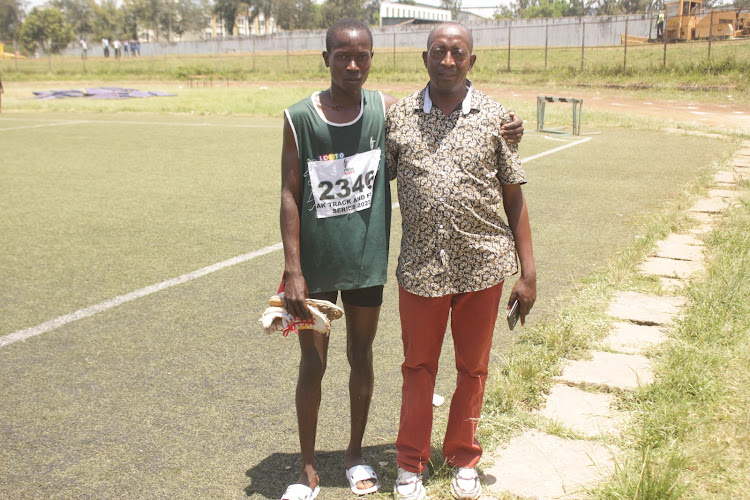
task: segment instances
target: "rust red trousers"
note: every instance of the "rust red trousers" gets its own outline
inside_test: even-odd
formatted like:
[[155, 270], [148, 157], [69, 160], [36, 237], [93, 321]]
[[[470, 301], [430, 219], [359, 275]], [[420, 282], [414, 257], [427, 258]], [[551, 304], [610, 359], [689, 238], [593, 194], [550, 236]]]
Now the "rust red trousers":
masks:
[[430, 444], [433, 416], [432, 399], [441, 349], [450, 314], [457, 372], [456, 388], [452, 398], [448, 424], [443, 444], [443, 456], [449, 465], [459, 467], [472, 467], [478, 463], [483, 450], [475, 437], [476, 427], [480, 416], [495, 322], [497, 318], [503, 283], [492, 287], [481, 291], [435, 297], [424, 297], [412, 294], [399, 286], [399, 304], [405, 360], [402, 366], [403, 385], [399, 432], [396, 444], [398, 466], [412, 472], [422, 472], [430, 458]]

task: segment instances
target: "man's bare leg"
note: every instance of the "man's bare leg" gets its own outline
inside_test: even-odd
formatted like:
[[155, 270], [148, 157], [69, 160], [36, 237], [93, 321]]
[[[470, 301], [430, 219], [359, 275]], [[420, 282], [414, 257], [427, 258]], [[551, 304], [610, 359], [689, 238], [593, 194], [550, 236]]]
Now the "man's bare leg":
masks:
[[301, 355], [295, 401], [296, 405], [302, 461], [302, 468], [297, 482], [308, 486], [314, 489], [319, 483], [315, 459], [315, 445], [318, 416], [321, 397], [321, 384], [326, 368], [329, 337], [303, 330], [298, 336], [301, 350]]
[[[347, 450], [345, 465], [347, 469], [357, 465], [365, 464], [362, 454], [362, 442], [368, 418], [370, 404], [373, 392], [374, 382], [373, 360], [372, 345], [377, 329], [380, 307], [364, 307], [344, 304], [347, 328], [347, 356], [350, 367], [349, 389], [350, 395], [351, 427], [350, 443]], [[366, 480], [357, 482], [357, 488], [362, 489], [370, 488], [375, 485], [375, 481]]]

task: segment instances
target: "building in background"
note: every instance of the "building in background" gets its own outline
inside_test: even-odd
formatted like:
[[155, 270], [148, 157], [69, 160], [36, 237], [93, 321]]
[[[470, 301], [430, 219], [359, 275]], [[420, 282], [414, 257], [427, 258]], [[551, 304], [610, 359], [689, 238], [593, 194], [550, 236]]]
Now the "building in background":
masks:
[[[275, 19], [272, 15], [267, 18], [261, 12], [254, 20], [250, 21], [249, 16], [239, 14], [235, 20], [235, 24], [233, 32], [233, 36], [246, 37], [254, 35], [259, 36], [274, 34], [278, 31]], [[207, 39], [218, 38], [224, 38], [229, 35], [224, 25], [223, 21], [213, 14], [211, 20], [210, 25], [203, 30], [203, 38]]]
[[406, 24], [433, 24], [452, 20], [450, 10], [419, 4], [408, 4], [383, 1], [380, 5], [380, 26], [388, 26]]

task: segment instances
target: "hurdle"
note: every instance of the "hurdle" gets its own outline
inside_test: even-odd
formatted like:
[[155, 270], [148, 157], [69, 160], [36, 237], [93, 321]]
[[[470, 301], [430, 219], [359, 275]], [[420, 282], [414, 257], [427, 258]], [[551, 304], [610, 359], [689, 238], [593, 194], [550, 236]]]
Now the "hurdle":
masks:
[[544, 129], [545, 113], [546, 102], [555, 102], [572, 103], [572, 117], [573, 135], [580, 135], [580, 130], [582, 109], [583, 99], [579, 99], [570, 97], [556, 97], [539, 95], [537, 98], [537, 132], [558, 133], [566, 133], [560, 131]]

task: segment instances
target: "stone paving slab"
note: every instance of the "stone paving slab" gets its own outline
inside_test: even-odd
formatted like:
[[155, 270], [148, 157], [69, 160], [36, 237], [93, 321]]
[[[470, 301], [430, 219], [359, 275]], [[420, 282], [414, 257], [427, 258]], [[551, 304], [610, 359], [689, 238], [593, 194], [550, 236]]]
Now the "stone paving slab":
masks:
[[619, 451], [613, 447], [607, 447], [599, 443], [585, 440], [570, 440], [548, 435], [538, 430], [530, 430], [512, 440], [505, 448], [501, 447], [495, 452], [497, 459], [492, 467], [484, 470], [485, 482], [489, 493], [499, 494], [503, 492], [509, 492], [518, 496], [537, 499], [582, 498], [584, 488], [594, 484], [610, 476], [614, 470], [614, 457]]
[[701, 223], [706, 224], [714, 224], [714, 218], [716, 214], [712, 213], [700, 212], [691, 212], [690, 215], [691, 217]]
[[567, 361], [562, 375], [554, 377], [555, 380], [573, 385], [602, 386], [613, 389], [632, 390], [640, 386], [650, 384], [653, 380], [653, 372], [650, 360], [642, 355], [612, 353], [595, 351], [591, 351], [593, 358], [588, 360]]
[[711, 223], [702, 223], [702, 224], [696, 227], [689, 230], [690, 233], [696, 235], [705, 235], [713, 231], [713, 224]]
[[612, 409], [616, 400], [614, 395], [600, 392], [594, 393], [563, 384], [554, 384], [551, 389], [544, 406], [539, 414], [551, 420], [559, 423], [587, 437], [593, 437], [608, 434], [621, 433], [625, 415]]
[[663, 328], [656, 326], [647, 326], [624, 322], [617, 322], [613, 324], [613, 330], [602, 342], [605, 347], [621, 353], [632, 354], [641, 354], [644, 350], [658, 346], [669, 339]]
[[677, 292], [683, 290], [687, 285], [686, 280], [671, 278], [660, 276], [659, 279], [661, 285], [664, 290], [672, 292]]
[[683, 297], [673, 297], [649, 295], [636, 292], [628, 292], [618, 291], [615, 295], [607, 311], [608, 315], [632, 322], [651, 325], [672, 324], [674, 316], [680, 313], [681, 308], [687, 300]]
[[682, 234], [672, 233], [661, 241], [668, 245], [690, 245], [702, 247], [704, 244], [703, 240], [691, 234]]
[[725, 210], [728, 205], [727, 201], [723, 198], [708, 198], [697, 201], [689, 210], [693, 212], [713, 213], [714, 214], [719, 213]]
[[714, 176], [714, 180], [719, 183], [735, 184], [735, 173], [732, 171], [723, 170], [715, 173]]
[[750, 156], [750, 147], [743, 147], [743, 148], [738, 150], [735, 154], [735, 155], [746, 156]]
[[679, 260], [668, 258], [656, 257], [652, 257], [645, 260], [639, 267], [639, 271], [643, 274], [653, 276], [660, 276], [674, 278], [687, 279], [703, 269], [703, 262], [695, 260]]
[[732, 165], [735, 166], [750, 166], [750, 158], [742, 157], [734, 157], [732, 160]]
[[709, 197], [719, 197], [726, 198], [730, 200], [734, 200], [740, 198], [743, 192], [735, 190], [716, 189], [712, 189], [708, 191]]
[[682, 240], [686, 240], [689, 238], [699, 244], [692, 244], [680, 243], [677, 238], [672, 239], [668, 238], [657, 243], [657, 247], [654, 256], [669, 259], [683, 260], [690, 261], [700, 261], [704, 260], [702, 243], [694, 235], [680, 235]]

